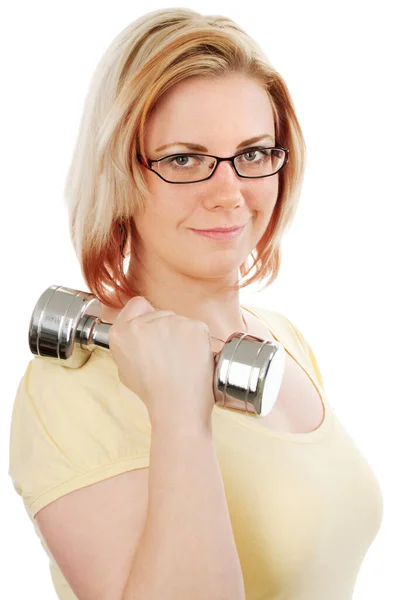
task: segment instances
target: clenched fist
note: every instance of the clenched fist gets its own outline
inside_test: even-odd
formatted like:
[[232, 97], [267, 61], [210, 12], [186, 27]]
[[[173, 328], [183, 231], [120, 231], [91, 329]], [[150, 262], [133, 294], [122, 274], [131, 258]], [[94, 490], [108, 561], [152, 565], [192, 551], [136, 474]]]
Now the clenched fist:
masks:
[[209, 329], [205, 323], [177, 315], [173, 311], [155, 310], [144, 297], [132, 297], [118, 315], [109, 332], [109, 345], [112, 356], [117, 365], [120, 381], [140, 397], [147, 407], [152, 425], [163, 423], [167, 426], [187, 428], [191, 426], [210, 426], [212, 410], [215, 402], [213, 390], [214, 359], [210, 342]]

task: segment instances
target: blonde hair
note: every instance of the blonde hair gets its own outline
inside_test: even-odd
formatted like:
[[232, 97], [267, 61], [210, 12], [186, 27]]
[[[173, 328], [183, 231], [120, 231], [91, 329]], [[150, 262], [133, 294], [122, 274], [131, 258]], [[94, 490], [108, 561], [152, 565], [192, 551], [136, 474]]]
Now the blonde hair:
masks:
[[223, 16], [207, 16], [190, 9], [173, 8], [153, 11], [132, 22], [110, 44], [95, 70], [86, 99], [77, 139], [66, 181], [64, 195], [68, 210], [70, 235], [85, 280], [91, 292], [107, 307], [122, 308], [121, 292], [130, 298], [140, 293], [127, 278], [122, 247], [128, 247], [128, 261], [136, 259], [136, 225], [133, 212], [144, 207], [148, 192], [137, 155], [145, 159], [144, 131], [148, 118], [162, 95], [176, 84], [192, 76], [216, 77], [230, 73], [244, 74], [262, 84], [267, 92], [274, 114], [276, 142], [289, 149], [289, 162], [279, 173], [278, 195], [270, 223], [256, 247], [239, 269], [241, 278], [251, 277], [233, 289], [240, 289], [252, 283], [269, 278], [264, 287], [276, 279], [280, 266], [282, 235], [291, 223], [297, 208], [305, 168], [305, 143], [289, 92], [283, 79], [272, 66], [257, 43], [232, 20]]

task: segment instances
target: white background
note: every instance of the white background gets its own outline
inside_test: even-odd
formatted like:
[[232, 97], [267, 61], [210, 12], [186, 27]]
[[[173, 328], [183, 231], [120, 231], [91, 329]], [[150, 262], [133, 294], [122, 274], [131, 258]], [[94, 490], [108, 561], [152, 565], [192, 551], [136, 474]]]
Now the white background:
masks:
[[384, 516], [381, 528], [364, 559], [355, 590], [354, 600], [404, 597], [402, 571], [403, 503], [403, 391], [402, 376], [404, 331], [402, 313], [403, 202], [403, 23], [400, 2], [237, 2], [184, 0], [179, 4], [150, 1], [143, 10], [132, 1], [99, 2], [71, 0], [67, 2], [13, 2], [1, 16], [1, 157], [2, 175], [1, 224], [2, 322], [1, 364], [2, 380], [1, 426], [2, 590], [0, 595], [12, 600], [27, 598], [55, 599], [46, 557], [7, 475], [9, 428], [15, 391], [31, 356], [27, 341], [29, 319], [39, 295], [52, 284], [86, 290], [68, 234], [67, 217], [62, 191], [90, 78], [107, 45], [126, 25], [148, 11], [171, 6], [189, 7], [206, 14], [223, 14], [233, 19], [255, 38], [289, 87], [307, 144], [308, 161], [301, 201], [294, 224], [284, 240], [282, 269], [274, 285], [259, 294], [243, 290], [242, 303], [259, 305], [282, 312], [298, 325], [313, 348], [322, 371], [332, 407], [373, 468], [384, 493]]

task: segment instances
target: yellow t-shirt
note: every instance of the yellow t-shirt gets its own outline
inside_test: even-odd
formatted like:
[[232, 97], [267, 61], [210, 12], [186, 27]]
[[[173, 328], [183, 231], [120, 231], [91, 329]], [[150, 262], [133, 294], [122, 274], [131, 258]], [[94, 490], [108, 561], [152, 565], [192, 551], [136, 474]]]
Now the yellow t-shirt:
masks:
[[[263, 309], [243, 307], [264, 321], [272, 335], [284, 345], [286, 351], [306, 372], [318, 389], [325, 407], [325, 418], [319, 428], [309, 433], [298, 434], [278, 432], [262, 427], [254, 418], [238, 411], [227, 410], [215, 405], [212, 414], [213, 435], [224, 484], [228, 507], [243, 574], [247, 600], [351, 600], [360, 565], [380, 527], [383, 513], [383, 498], [379, 484], [370, 466], [337, 418], [325, 395], [323, 380], [313, 351], [299, 329], [280, 313]], [[13, 409], [10, 442], [10, 476], [49, 558], [52, 580], [60, 600], [77, 600], [48, 549], [34, 518], [39, 510], [56, 499], [72, 491], [127, 471], [148, 466], [151, 436], [151, 428], [147, 408], [140, 398], [120, 383], [116, 365], [109, 352], [96, 348], [85, 365], [78, 369], [64, 368], [38, 357], [31, 360], [19, 385]]]

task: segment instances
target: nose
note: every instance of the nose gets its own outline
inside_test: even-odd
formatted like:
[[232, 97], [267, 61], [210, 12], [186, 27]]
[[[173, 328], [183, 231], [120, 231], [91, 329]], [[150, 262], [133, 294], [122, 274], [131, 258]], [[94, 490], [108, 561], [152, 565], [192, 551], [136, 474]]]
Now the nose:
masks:
[[223, 160], [218, 163], [213, 177], [219, 178], [223, 177], [228, 178], [234, 178], [237, 180], [239, 180], [238, 174], [236, 172], [231, 160]]
[[238, 175], [235, 170], [231, 161], [222, 161], [217, 164], [215, 172], [207, 183], [210, 183], [210, 202], [215, 205], [232, 206], [240, 204], [242, 201], [242, 195], [240, 191], [242, 183], [242, 179]]

